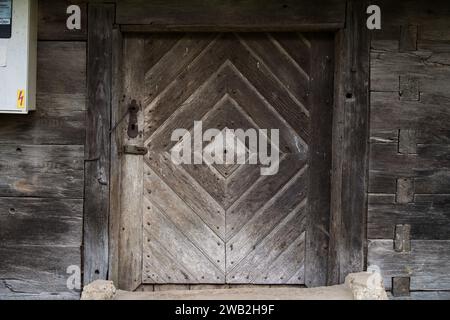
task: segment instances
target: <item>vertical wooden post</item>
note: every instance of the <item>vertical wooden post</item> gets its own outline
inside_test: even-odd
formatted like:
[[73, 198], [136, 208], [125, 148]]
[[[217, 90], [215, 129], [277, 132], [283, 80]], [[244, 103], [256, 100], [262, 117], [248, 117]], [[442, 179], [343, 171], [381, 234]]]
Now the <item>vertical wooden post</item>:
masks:
[[[308, 196], [309, 213], [306, 240], [305, 282], [308, 287], [326, 286], [327, 282], [327, 267], [329, 243], [331, 179], [330, 175], [332, 158], [332, 129], [333, 95], [334, 76], [330, 71], [334, 69], [334, 43], [331, 35], [321, 34], [311, 39], [311, 91], [310, 100], [313, 107], [311, 111], [309, 175]], [[328, 177], [328, 179], [318, 179], [318, 177]]]
[[106, 279], [108, 275], [108, 231], [110, 168], [110, 137], [111, 103], [112, 53], [112, 31], [114, 20], [114, 5], [108, 4], [91, 4], [88, 11], [88, 64], [87, 68], [88, 82], [88, 102], [85, 157], [84, 232], [84, 285], [98, 279]]
[[342, 283], [347, 275], [352, 272], [363, 271], [365, 264], [367, 197], [368, 160], [369, 104], [369, 63], [370, 41], [366, 24], [366, 1], [349, 0], [347, 4], [346, 27], [337, 34], [336, 75], [336, 84], [333, 132], [333, 158], [331, 208], [330, 242], [328, 284]]

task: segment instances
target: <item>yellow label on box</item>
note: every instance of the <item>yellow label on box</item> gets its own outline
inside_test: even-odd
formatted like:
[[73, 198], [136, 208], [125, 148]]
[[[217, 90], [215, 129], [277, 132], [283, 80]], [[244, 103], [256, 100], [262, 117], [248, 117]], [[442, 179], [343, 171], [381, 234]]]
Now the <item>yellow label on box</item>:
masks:
[[24, 109], [25, 107], [25, 90], [18, 90], [17, 93], [17, 109]]

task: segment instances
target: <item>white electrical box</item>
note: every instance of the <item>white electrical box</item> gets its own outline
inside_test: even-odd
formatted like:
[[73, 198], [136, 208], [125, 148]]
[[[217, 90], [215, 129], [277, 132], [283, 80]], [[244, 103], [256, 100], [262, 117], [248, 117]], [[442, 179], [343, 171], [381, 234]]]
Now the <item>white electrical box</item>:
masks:
[[35, 109], [36, 99], [36, 75], [37, 53], [37, 0], [0, 0], [0, 113], [5, 113], [26, 114], [30, 111]]

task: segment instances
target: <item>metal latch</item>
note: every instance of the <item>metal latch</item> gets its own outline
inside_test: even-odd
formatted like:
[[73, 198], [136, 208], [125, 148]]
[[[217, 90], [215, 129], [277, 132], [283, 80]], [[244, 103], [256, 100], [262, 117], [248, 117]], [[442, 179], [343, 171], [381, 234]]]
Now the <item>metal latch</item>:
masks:
[[124, 154], [139, 155], [145, 155], [148, 153], [148, 149], [146, 147], [142, 147], [130, 145], [126, 145], [124, 146], [123, 147], [123, 152]]

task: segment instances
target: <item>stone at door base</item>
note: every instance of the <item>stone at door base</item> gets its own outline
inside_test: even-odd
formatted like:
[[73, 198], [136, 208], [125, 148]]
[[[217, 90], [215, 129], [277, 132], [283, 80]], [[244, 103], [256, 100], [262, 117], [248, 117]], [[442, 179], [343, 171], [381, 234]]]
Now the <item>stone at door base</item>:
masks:
[[116, 293], [116, 289], [112, 281], [97, 280], [84, 287], [81, 298], [81, 300], [110, 300], [114, 299]]
[[345, 280], [345, 285], [351, 289], [353, 296], [355, 300], [388, 300], [388, 298], [384, 287], [382, 275], [378, 272], [369, 272], [354, 273], [347, 276]]

